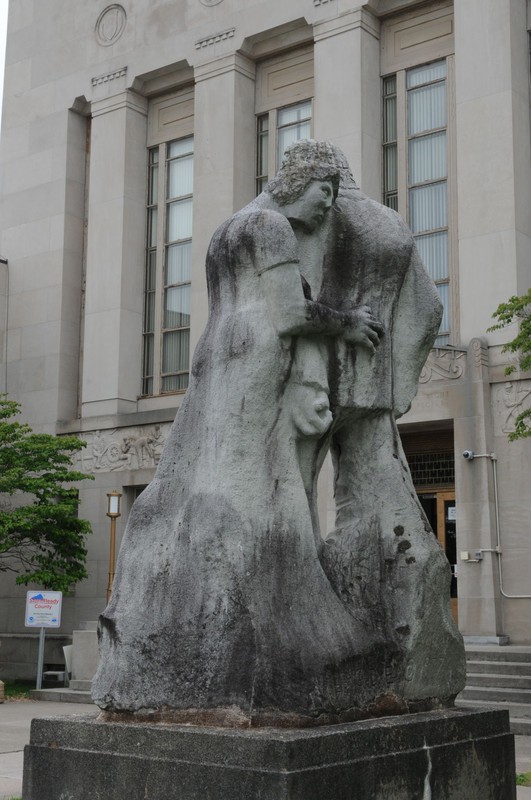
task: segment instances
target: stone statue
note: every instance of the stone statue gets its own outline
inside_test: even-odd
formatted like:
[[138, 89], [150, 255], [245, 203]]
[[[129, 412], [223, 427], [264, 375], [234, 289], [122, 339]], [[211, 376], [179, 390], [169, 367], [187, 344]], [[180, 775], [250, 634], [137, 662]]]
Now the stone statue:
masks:
[[[436, 292], [415, 253], [412, 237], [397, 215], [362, 196], [349, 182], [348, 167], [337, 149], [325, 142], [304, 141], [290, 147], [279, 172], [259, 197], [224, 223], [214, 234], [207, 256], [210, 319], [194, 355], [190, 386], [165, 445], [154, 480], [134, 504], [124, 537], [110, 604], [100, 618], [100, 663], [92, 695], [109, 719], [148, 719], [229, 725], [313, 725], [451, 704], [464, 682], [463, 646], [449, 612], [449, 567], [416, 501], [394, 421], [410, 404], [421, 367], [436, 334], [440, 310]], [[336, 454], [338, 521], [335, 533], [324, 543], [317, 522], [315, 481], [328, 447]]]
[[439, 328], [441, 313], [437, 292], [422, 263], [411, 233], [399, 215], [362, 194], [356, 185], [343, 152], [334, 147], [341, 176], [339, 195], [330, 215], [324, 273], [318, 300], [338, 310], [369, 304], [386, 331], [376, 352], [352, 347], [338, 336], [329, 342], [329, 367], [330, 403], [334, 421], [322, 443], [315, 473], [330, 446], [335, 470], [336, 528], [321, 550], [321, 561], [331, 581], [347, 606], [369, 605], [373, 626], [384, 626], [387, 640], [395, 642], [403, 658], [402, 675], [396, 690], [413, 707], [430, 698], [450, 697], [465, 684], [463, 642], [452, 619], [448, 602], [451, 571], [418, 502], [395, 421], [408, 410], [417, 390], [419, 376]]

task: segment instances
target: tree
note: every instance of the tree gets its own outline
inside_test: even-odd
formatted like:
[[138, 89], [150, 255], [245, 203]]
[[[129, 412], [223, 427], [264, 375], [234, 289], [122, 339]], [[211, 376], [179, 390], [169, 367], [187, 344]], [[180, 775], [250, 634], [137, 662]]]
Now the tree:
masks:
[[15, 582], [26, 585], [31, 581], [47, 589], [67, 591], [72, 584], [87, 577], [85, 537], [91, 531], [89, 522], [78, 518], [77, 514], [79, 499], [77, 489], [70, 484], [93, 477], [72, 469], [72, 456], [84, 447], [85, 443], [75, 437], [60, 437], [32, 432], [31, 428], [12, 419], [20, 410], [20, 405], [0, 394], [0, 572], [12, 571], [19, 574]]
[[[518, 366], [521, 371], [531, 370], [531, 289], [524, 295], [510, 297], [508, 301], [499, 305], [493, 316], [499, 321], [487, 330], [492, 331], [504, 328], [514, 323], [518, 323], [518, 332], [514, 339], [503, 346], [502, 352], [518, 353]], [[514, 440], [531, 436], [531, 428], [527, 421], [531, 416], [531, 408], [526, 408], [515, 419], [516, 426], [514, 432], [509, 433], [508, 438]], [[516, 371], [516, 365], [512, 364], [505, 368], [505, 374], [509, 375]]]

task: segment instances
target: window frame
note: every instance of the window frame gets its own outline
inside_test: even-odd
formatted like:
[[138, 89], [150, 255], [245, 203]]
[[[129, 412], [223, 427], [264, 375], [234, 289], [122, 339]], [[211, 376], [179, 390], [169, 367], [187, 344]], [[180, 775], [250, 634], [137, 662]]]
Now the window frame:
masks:
[[[396, 143], [396, 161], [397, 167], [396, 186], [396, 206], [391, 205], [410, 225], [410, 192], [411, 188], [433, 185], [442, 179], [435, 179], [417, 183], [410, 183], [408, 173], [408, 154], [410, 141], [442, 130], [446, 130], [446, 144], [447, 174], [445, 179], [447, 187], [447, 225], [443, 229], [448, 232], [448, 278], [434, 280], [435, 285], [444, 284], [448, 285], [448, 309], [449, 331], [440, 331], [438, 337], [444, 337], [447, 341], [436, 341], [434, 347], [457, 346], [460, 340], [459, 324], [458, 249], [456, 170], [455, 82], [455, 63], [453, 53], [421, 60], [417, 63], [409, 63], [403, 67], [382, 75], [381, 110], [382, 116], [382, 201], [387, 205], [391, 192], [386, 191], [385, 178], [385, 149]], [[446, 126], [414, 134], [408, 132], [407, 80], [407, 71], [435, 63], [440, 61], [446, 61]], [[396, 140], [385, 142], [385, 101], [384, 86], [386, 80], [394, 77], [396, 81]], [[415, 238], [434, 233], [441, 229], [414, 234]], [[422, 85], [429, 85], [438, 82], [435, 80]]]
[[[188, 343], [188, 368], [169, 372], [163, 372], [164, 358], [164, 338], [166, 334], [176, 330], [190, 330], [190, 320], [188, 326], [165, 326], [165, 318], [166, 292], [169, 287], [191, 285], [192, 277], [191, 272], [188, 280], [175, 283], [167, 283], [167, 251], [172, 244], [189, 243], [193, 246], [193, 229], [191, 237], [170, 241], [167, 237], [169, 208], [172, 203], [193, 199], [193, 191], [176, 197], [169, 197], [167, 190], [169, 183], [169, 165], [174, 160], [194, 155], [194, 133], [158, 142], [148, 148], [148, 163], [146, 209], [147, 216], [143, 314], [142, 333], [143, 341], [142, 350], [141, 397], [152, 397], [184, 394], [188, 385], [176, 388], [164, 388], [165, 379], [182, 376], [190, 376], [190, 347]], [[170, 155], [171, 145], [176, 142], [182, 142], [191, 139], [191, 149], [177, 157]], [[153, 294], [152, 330], [147, 329], [149, 299], [148, 294]], [[152, 167], [157, 164], [157, 186], [156, 197], [152, 190]], [[157, 225], [156, 238], [151, 237], [153, 210], [156, 209]], [[147, 358], [146, 337], [152, 337], [151, 359]], [[154, 270], [154, 289], [151, 288], [150, 269]], [[155, 151], [158, 155], [156, 163], [153, 158]], [[149, 374], [147, 366], [151, 366], [151, 374]], [[154, 265], [150, 265], [154, 255]]]
[[[299, 125], [309, 123], [310, 130], [309, 139], [313, 137], [313, 97], [286, 104], [256, 115], [256, 166], [255, 173], [256, 193], [259, 194], [263, 189], [269, 180], [273, 178], [280, 166], [281, 159], [279, 149], [280, 131]], [[292, 123], [279, 124], [279, 117], [282, 111], [310, 104], [310, 115], [302, 119]], [[260, 142], [267, 136], [267, 171], [261, 170], [262, 162], [261, 157], [262, 153]], [[267, 118], [267, 129], [263, 128], [263, 123]]]

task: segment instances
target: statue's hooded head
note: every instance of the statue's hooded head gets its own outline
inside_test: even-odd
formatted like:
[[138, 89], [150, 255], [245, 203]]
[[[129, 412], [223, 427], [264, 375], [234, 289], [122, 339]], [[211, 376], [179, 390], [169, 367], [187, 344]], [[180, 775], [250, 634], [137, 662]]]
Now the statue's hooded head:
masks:
[[336, 160], [335, 147], [328, 142], [318, 142], [314, 140], [299, 140], [287, 148], [280, 168], [275, 176], [267, 185], [265, 190], [279, 206], [295, 202], [302, 195], [309, 184], [313, 181], [331, 181], [334, 191], [334, 197], [337, 197], [340, 180], [340, 170]]
[[340, 178], [340, 186], [345, 189], [349, 188], [359, 188], [357, 185], [352, 173], [346, 157], [342, 150], [337, 146], [330, 143], [331, 152], [332, 152], [335, 164], [339, 172]]

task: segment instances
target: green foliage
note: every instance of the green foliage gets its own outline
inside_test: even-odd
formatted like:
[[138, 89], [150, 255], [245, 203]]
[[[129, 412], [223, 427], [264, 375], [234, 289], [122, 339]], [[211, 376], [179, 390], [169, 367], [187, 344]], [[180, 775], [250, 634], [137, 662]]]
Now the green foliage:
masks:
[[516, 785], [523, 786], [527, 786], [527, 787], [531, 786], [531, 771], [526, 773], [518, 774], [516, 776]]
[[4, 692], [6, 700], [14, 700], [29, 699], [31, 689], [35, 688], [35, 681], [18, 681], [6, 680], [4, 683]]
[[19, 404], [0, 395], [0, 571], [11, 571], [19, 574], [16, 580], [19, 584], [37, 583], [43, 588], [66, 592], [72, 584], [87, 577], [85, 566], [86, 554], [85, 537], [90, 531], [90, 523], [77, 517], [79, 500], [77, 489], [70, 484], [92, 477], [72, 469], [72, 456], [84, 447], [85, 443], [76, 438], [33, 433], [30, 427], [12, 419], [20, 410]]
[[[503, 352], [517, 353], [519, 358], [518, 364], [521, 371], [531, 370], [531, 288], [524, 296], [511, 296], [508, 301], [499, 305], [493, 316], [499, 321], [487, 330], [492, 331], [501, 329], [518, 322], [518, 332], [514, 339], [503, 346]], [[508, 439], [514, 440], [531, 436], [531, 428], [527, 422], [531, 417], [531, 407], [520, 413], [515, 420], [516, 425], [515, 431], [510, 433]], [[510, 365], [505, 370], [506, 375], [512, 374], [516, 369], [516, 365]]]

